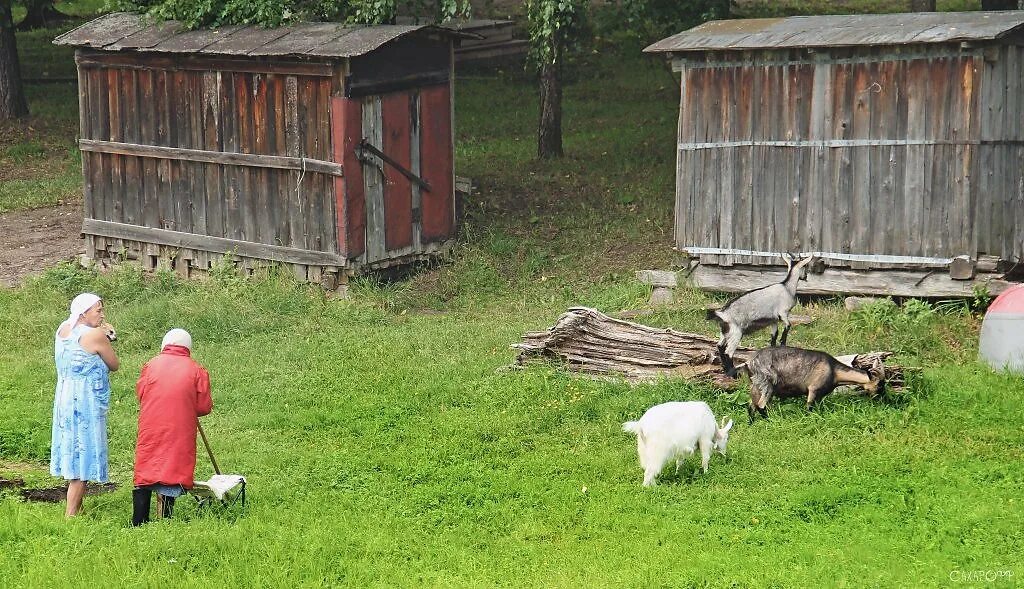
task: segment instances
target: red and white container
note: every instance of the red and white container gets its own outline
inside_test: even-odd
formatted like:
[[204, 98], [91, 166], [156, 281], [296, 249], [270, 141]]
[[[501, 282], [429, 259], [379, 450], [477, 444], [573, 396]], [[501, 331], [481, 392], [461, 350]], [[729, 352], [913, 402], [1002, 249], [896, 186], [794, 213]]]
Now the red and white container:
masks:
[[1008, 288], [993, 301], [986, 313], [982, 326], [979, 347], [979, 358], [998, 370], [1007, 369], [1019, 373], [1024, 373], [1024, 283]]

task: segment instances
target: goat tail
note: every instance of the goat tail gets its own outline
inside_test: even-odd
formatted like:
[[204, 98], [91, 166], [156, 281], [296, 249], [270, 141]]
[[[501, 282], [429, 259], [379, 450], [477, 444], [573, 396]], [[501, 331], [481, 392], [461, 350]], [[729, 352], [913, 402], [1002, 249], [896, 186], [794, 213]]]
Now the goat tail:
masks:
[[718, 313], [718, 309], [712, 308], [708, 308], [706, 311], [706, 320], [718, 321], [719, 319]]
[[640, 437], [642, 436], [642, 433], [640, 423], [637, 421], [630, 421], [622, 424], [622, 428], [624, 432], [628, 432], [633, 433]]
[[841, 384], [867, 384], [873, 380], [873, 375], [867, 371], [859, 368], [852, 367], [839, 363], [834, 370], [837, 380]]

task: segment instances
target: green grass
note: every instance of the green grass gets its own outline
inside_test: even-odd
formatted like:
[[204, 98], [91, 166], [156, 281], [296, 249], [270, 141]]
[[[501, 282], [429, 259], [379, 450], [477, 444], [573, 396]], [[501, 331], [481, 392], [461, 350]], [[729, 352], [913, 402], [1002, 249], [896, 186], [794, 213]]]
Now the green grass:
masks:
[[[577, 67], [578, 77], [565, 91], [566, 160], [535, 161], [536, 92], [529, 77], [515, 69], [462, 76], [456, 81], [457, 169], [481, 188], [468, 204], [465, 229], [451, 258], [394, 283], [367, 277], [353, 283], [350, 301], [336, 300], [273, 271], [245, 281], [223, 267], [206, 281], [182, 282], [165, 273], [149, 278], [127, 266], [101, 277], [65, 264], [0, 297], [0, 476], [16, 474], [39, 486], [56, 483], [46, 473], [53, 394], [52, 335], [74, 293], [99, 291], [118, 330], [122, 370], [115, 374], [109, 420], [111, 477], [123, 487], [113, 494], [86, 498], [83, 518], [65, 522], [62, 507], [0, 496], [0, 576], [4, 586], [47, 587], [83, 582], [105, 586], [396, 586], [945, 587], [959, 571], [1013, 571], [986, 586], [1011, 586], [1023, 574], [1018, 555], [1024, 552], [1022, 378], [991, 371], [975, 362], [979, 321], [962, 306], [874, 305], [851, 316], [836, 299], [807, 301], [800, 311], [816, 319], [792, 332], [791, 343], [835, 352], [894, 349], [897, 363], [924, 369], [909, 392], [877, 401], [835, 394], [808, 415], [799, 401], [776, 404], [770, 420], [746, 424], [743, 391], [724, 394], [706, 385], [675, 381], [638, 385], [576, 377], [544, 364], [506, 371], [522, 332], [547, 328], [570, 305], [588, 305], [607, 312], [643, 307], [649, 292], [631, 276], [635, 268], [670, 267], [676, 82], [665, 64], [600, 47]], [[184, 498], [173, 521], [128, 528], [136, 414], [133, 380], [171, 326], [189, 328], [213, 380], [215, 411], [203, 423], [222, 468], [250, 477], [250, 503], [244, 514], [204, 513]], [[658, 402], [681, 399], [706, 399], [718, 414], [737, 418], [727, 458], [714, 457], [709, 474], [696, 474], [694, 461], [653, 489], [642, 489], [634, 441], [620, 426]], [[58, 187], [78, 162], [53, 155], [73, 144], [74, 100], [50, 89], [31, 95], [40, 133], [0, 148], [0, 161], [42, 166], [32, 178]], [[713, 334], [701, 308], [717, 298], [684, 287], [677, 304], [641, 319], [648, 324]], [[212, 471], [201, 454], [197, 474], [205, 479]], [[764, 345], [764, 333], [744, 343]]]
[[[678, 381], [632, 386], [573, 377], [544, 366], [505, 372], [520, 333], [549, 325], [570, 302], [610, 309], [643, 304], [644, 290], [625, 277], [583, 286], [570, 299], [561, 286], [495, 278], [468, 268], [447, 287], [458, 293], [443, 314], [417, 306], [414, 286], [394, 287], [359, 281], [350, 301], [338, 301], [274, 275], [246, 281], [225, 273], [204, 283], [182, 283], [165, 274], [149, 280], [128, 267], [101, 278], [65, 265], [21, 288], [0, 292], [0, 324], [12, 343], [1, 354], [0, 457], [18, 464], [46, 464], [52, 396], [50, 333], [70, 295], [89, 288], [103, 294], [121, 337], [109, 428], [113, 480], [130, 482], [135, 413], [133, 380], [166, 328], [179, 324], [194, 333], [197, 356], [213, 373], [216, 409], [204, 423], [222, 466], [251, 478], [250, 505], [242, 518], [199, 513], [185, 500], [175, 521], [128, 529], [129, 490], [86, 500], [86, 516], [65, 524], [59, 507], [0, 499], [0, 573], [20, 587], [102, 579], [207, 586], [215, 580], [248, 585], [303, 584], [509, 586], [729, 585], [946, 586], [951, 570], [1014, 569], [1021, 547], [1022, 443], [1021, 380], [973, 364], [974, 345], [949, 345], [976, 335], [976, 320], [968, 316], [873, 311], [851, 318], [833, 301], [806, 305], [817, 321], [794, 332], [797, 342], [842, 351], [867, 349], [902, 340], [901, 362], [925, 366], [925, 379], [901, 402], [879, 403], [838, 395], [826, 398], [816, 413], [804, 414], [800, 403], [781, 403], [770, 420], [750, 426], [738, 418], [727, 459], [715, 458], [708, 476], [694, 474], [695, 462], [654, 489], [641, 489], [634, 443], [619, 427], [658, 401], [705, 398], [720, 415], [743, 416], [743, 396]], [[644, 321], [709, 332], [696, 315], [705, 295], [685, 290], [685, 302]], [[493, 254], [467, 253], [481, 266], [495, 263]], [[200, 459], [199, 476], [211, 474]]]

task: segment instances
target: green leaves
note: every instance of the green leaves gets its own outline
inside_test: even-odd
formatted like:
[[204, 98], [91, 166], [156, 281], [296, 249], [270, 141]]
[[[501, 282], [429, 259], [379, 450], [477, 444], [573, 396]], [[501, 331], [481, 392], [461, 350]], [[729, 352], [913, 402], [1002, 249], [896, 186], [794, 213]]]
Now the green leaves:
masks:
[[526, 5], [531, 45], [531, 58], [538, 64], [556, 64], [565, 51], [574, 45], [585, 28], [585, 21], [589, 0], [527, 0]]
[[[108, 0], [108, 9], [144, 13], [156, 19], [181, 21], [187, 28], [211, 27], [233, 24], [256, 25], [264, 27], [276, 27], [297, 21], [317, 21], [346, 22], [362, 24], [382, 24], [394, 22], [397, 12], [397, 0]], [[468, 16], [470, 11], [469, 0], [437, 0], [433, 3], [435, 16], [439, 22], [458, 16]]]

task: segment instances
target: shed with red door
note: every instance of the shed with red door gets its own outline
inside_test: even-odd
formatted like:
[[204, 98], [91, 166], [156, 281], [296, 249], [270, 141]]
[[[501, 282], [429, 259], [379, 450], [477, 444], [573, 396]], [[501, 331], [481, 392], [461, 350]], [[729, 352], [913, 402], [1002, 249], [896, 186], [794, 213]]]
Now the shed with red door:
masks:
[[156, 23], [134, 14], [112, 13], [57, 37], [55, 44], [75, 46], [78, 71], [85, 208], [83, 226], [88, 256], [97, 260], [137, 259], [147, 268], [167, 267], [185, 275], [208, 268], [225, 255], [249, 269], [270, 262], [289, 265], [300, 278], [332, 287], [364, 269], [404, 263], [439, 253], [450, 242], [455, 230], [455, 194], [452, 91], [453, 46], [461, 34], [447, 29], [418, 25], [357, 26], [334, 23], [298, 23], [271, 30], [245, 25], [191, 31], [175, 21]]

